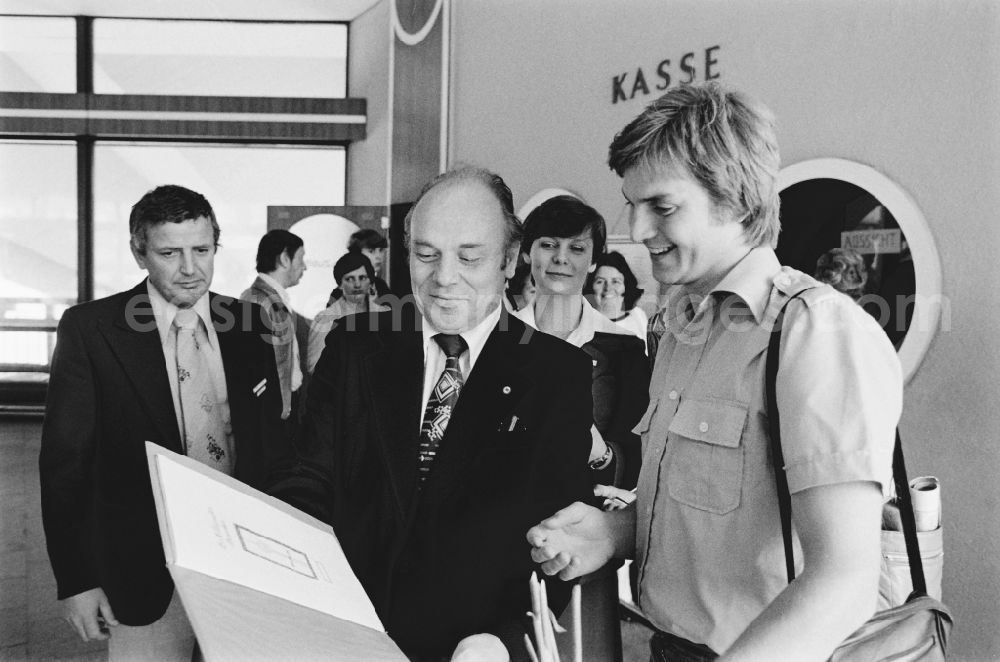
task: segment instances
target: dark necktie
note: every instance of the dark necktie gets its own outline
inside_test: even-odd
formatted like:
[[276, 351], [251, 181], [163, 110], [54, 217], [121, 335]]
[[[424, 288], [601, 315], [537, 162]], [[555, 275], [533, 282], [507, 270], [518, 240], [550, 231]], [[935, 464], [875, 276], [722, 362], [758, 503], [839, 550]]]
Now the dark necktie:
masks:
[[468, 347], [466, 341], [459, 335], [438, 334], [433, 337], [447, 357], [445, 367], [429, 396], [422, 423], [420, 435], [419, 460], [418, 466], [420, 482], [423, 483], [428, 478], [431, 465], [436, 455], [454, 408], [458, 402], [459, 394], [464, 382], [460, 367], [459, 358]]

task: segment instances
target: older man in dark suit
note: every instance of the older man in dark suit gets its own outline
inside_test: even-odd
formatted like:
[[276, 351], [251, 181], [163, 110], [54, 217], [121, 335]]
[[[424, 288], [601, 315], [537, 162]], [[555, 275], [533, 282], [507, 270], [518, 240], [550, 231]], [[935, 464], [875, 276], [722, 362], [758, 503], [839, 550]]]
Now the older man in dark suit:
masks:
[[[524, 617], [530, 606], [528, 580], [533, 567], [522, 531], [550, 507], [590, 495], [587, 460], [591, 444], [590, 359], [579, 350], [552, 337], [528, 329], [501, 306], [505, 279], [514, 272], [520, 231], [510, 192], [500, 177], [474, 168], [442, 174], [427, 185], [407, 218], [410, 273], [417, 305], [402, 305], [389, 312], [344, 318], [330, 333], [310, 386], [301, 437], [303, 456], [297, 472], [274, 488], [273, 493], [330, 523], [392, 637], [413, 661], [526, 659]], [[565, 586], [552, 586], [553, 608], [559, 611], [569, 597]]]
[[145, 453], [146, 440], [187, 455], [256, 486], [288, 445], [282, 442], [281, 401], [273, 353], [262, 311], [253, 305], [209, 292], [219, 231], [212, 208], [202, 195], [178, 186], [162, 186], [144, 195], [130, 215], [131, 251], [149, 277], [133, 289], [70, 308], [61, 319], [51, 372], [40, 459], [43, 525], [64, 615], [84, 640], [107, 638], [110, 624], [109, 659], [190, 660], [195, 641], [165, 565]]

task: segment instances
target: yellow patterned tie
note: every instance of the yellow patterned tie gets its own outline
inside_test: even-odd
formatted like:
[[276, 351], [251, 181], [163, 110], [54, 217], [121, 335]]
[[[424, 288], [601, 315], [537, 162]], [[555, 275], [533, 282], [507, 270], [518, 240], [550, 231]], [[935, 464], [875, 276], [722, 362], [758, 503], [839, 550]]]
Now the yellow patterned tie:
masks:
[[190, 309], [179, 309], [174, 319], [174, 328], [176, 335], [176, 369], [182, 416], [182, 433], [185, 451], [188, 456], [204, 464], [229, 475], [232, 474], [235, 461], [234, 454], [225, 431], [225, 426], [213, 383], [210, 365], [205, 350], [209, 344], [204, 324], [195, 311]]

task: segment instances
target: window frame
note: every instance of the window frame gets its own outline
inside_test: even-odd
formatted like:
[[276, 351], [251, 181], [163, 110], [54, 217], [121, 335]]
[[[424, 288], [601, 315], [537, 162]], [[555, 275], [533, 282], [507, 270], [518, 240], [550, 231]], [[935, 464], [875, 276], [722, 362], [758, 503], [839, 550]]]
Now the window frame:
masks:
[[[366, 137], [367, 111], [365, 99], [344, 98], [163, 96], [135, 94], [97, 95], [93, 93], [94, 63], [93, 16], [52, 16], [76, 21], [76, 90], [75, 94], [0, 92], [0, 141], [21, 140], [75, 142], [77, 169], [77, 304], [94, 299], [94, 164], [95, 142], [102, 141], [261, 145], [311, 145], [343, 148], [345, 152], [345, 188], [348, 180], [350, 142]], [[19, 400], [26, 395], [37, 395], [37, 383], [4, 379], [14, 373], [48, 372], [51, 367], [0, 363], [0, 386], [5, 399]], [[56, 332], [57, 322], [33, 323], [28, 330], [22, 322], [0, 321], [0, 331], [23, 331]], [[347, 21], [227, 21], [216, 19], [189, 19], [165, 18], [151, 20], [171, 21], [334, 24], [350, 27]], [[159, 115], [178, 111], [209, 113], [203, 121], [164, 121]], [[100, 116], [103, 109], [127, 109], [135, 118], [129, 122], [110, 122]], [[345, 88], [349, 90], [350, 29], [346, 29]], [[145, 135], [146, 127], [159, 122], [156, 135]], [[63, 115], [56, 118], [39, 119], [39, 111]], [[7, 18], [18, 14], [0, 14]]]

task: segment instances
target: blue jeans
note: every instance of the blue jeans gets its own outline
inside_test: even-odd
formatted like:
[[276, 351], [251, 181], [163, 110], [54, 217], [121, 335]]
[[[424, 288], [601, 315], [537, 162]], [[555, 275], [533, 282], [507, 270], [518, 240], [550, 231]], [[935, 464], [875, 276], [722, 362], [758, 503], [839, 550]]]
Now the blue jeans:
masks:
[[657, 631], [652, 636], [649, 643], [651, 653], [650, 662], [713, 662], [718, 656], [710, 648], [702, 644], [695, 643], [671, 634]]

